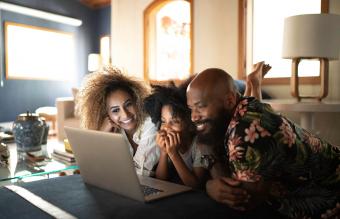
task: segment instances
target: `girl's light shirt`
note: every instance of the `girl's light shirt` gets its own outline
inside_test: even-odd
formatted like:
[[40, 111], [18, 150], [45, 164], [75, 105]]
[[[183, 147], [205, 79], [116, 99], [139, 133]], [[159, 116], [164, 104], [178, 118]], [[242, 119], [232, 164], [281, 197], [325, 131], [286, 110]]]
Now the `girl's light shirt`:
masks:
[[201, 158], [202, 154], [200, 150], [197, 146], [197, 141], [195, 137], [194, 139], [191, 146], [188, 151], [183, 154], [181, 153], [179, 153], [184, 162], [189, 169], [190, 170], [194, 169], [192, 168], [195, 167], [204, 167], [204, 166], [201, 161]]
[[130, 152], [135, 164], [137, 174], [149, 176], [155, 175], [153, 170], [154, 166], [158, 163], [160, 155], [160, 150], [156, 143], [156, 138], [157, 130], [156, 126], [152, 122], [150, 117], [147, 117], [144, 122], [133, 135], [133, 140], [138, 146], [135, 155], [133, 155], [133, 147], [129, 142], [125, 132], [123, 130], [122, 132], [126, 139], [129, 145]]

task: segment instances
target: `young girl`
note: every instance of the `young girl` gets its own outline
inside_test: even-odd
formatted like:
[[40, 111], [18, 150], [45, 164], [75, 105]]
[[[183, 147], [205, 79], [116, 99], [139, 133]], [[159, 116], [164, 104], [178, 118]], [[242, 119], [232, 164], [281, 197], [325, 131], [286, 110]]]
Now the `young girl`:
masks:
[[202, 155], [196, 143], [195, 134], [195, 127], [191, 121], [189, 108], [188, 110], [186, 103], [185, 89], [172, 86], [167, 87], [159, 86], [155, 86], [153, 90], [153, 94], [146, 98], [145, 103], [145, 110], [151, 115], [152, 121], [156, 124], [158, 124], [159, 130], [157, 134], [156, 141], [160, 149], [160, 157], [156, 172], [156, 178], [178, 182], [179, 181], [188, 186], [195, 188], [199, 188], [202, 184], [208, 172], [200, 160]]
[[104, 70], [89, 74], [85, 79], [79, 94], [79, 104], [81, 116], [81, 124], [84, 128], [104, 131], [109, 132], [121, 132], [127, 139], [130, 145], [130, 151], [136, 166], [137, 173], [144, 175], [153, 175], [153, 168], [158, 161], [160, 152], [155, 142], [157, 130], [155, 126], [151, 121], [150, 117], [147, 117], [143, 109], [143, 100], [150, 92], [144, 84], [124, 75], [119, 69], [109, 67]]

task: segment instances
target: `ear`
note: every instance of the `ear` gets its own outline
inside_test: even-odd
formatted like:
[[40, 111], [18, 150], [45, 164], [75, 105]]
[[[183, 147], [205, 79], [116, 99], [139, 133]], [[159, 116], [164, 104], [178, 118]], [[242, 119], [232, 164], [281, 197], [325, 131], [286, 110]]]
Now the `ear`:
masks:
[[235, 107], [236, 103], [236, 94], [233, 92], [227, 92], [224, 97], [224, 109], [233, 109]]

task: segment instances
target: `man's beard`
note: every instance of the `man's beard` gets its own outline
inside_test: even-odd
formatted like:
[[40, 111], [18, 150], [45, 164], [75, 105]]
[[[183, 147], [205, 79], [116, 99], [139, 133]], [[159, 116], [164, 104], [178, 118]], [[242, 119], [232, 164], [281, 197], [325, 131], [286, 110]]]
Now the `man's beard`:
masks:
[[203, 122], [208, 123], [209, 129], [206, 133], [200, 133], [200, 131], [197, 135], [197, 141], [198, 143], [211, 146], [216, 149], [215, 147], [219, 147], [223, 146], [224, 138], [224, 136], [230, 120], [230, 114], [225, 112], [223, 112], [218, 114], [219, 116], [213, 119], [208, 119], [203, 121]]

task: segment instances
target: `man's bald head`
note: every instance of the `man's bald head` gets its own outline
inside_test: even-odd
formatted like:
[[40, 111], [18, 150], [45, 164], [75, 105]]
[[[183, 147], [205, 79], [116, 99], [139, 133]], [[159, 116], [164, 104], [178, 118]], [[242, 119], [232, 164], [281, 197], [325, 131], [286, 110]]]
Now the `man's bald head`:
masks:
[[223, 99], [226, 94], [231, 93], [235, 94], [237, 92], [235, 87], [233, 78], [226, 72], [224, 70], [216, 68], [210, 68], [203, 71], [196, 76], [191, 82], [188, 87], [187, 91], [188, 91], [192, 89], [199, 90], [205, 95], [209, 96], [209, 98], [212, 98]]

